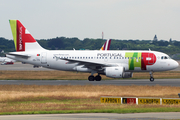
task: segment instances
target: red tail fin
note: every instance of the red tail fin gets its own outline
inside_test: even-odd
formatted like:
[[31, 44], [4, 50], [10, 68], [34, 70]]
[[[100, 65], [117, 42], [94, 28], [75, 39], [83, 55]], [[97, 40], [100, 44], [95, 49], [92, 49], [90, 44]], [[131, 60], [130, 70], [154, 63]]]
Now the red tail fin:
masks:
[[110, 49], [111, 39], [107, 40], [103, 46], [102, 46], [100, 50], [109, 50]]
[[12, 32], [14, 40], [16, 51], [25, 51], [26, 49], [26, 43], [35, 43], [36, 41], [28, 31], [22, 24], [19, 20], [9, 20], [11, 27]]

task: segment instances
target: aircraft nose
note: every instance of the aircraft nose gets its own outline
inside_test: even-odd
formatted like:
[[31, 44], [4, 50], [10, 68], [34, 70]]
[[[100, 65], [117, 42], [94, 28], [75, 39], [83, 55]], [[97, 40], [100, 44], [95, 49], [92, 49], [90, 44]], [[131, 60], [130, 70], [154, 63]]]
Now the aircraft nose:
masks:
[[179, 64], [178, 62], [174, 60], [173, 64], [174, 68], [176, 68], [180, 65]]

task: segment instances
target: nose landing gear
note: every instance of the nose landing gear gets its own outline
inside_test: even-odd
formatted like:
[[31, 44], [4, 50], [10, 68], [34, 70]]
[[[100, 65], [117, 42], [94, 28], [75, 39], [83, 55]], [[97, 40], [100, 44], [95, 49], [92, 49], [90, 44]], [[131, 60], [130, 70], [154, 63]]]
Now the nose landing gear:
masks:
[[153, 72], [151, 70], [149, 74], [150, 74], [150, 81], [153, 82], [154, 81]]

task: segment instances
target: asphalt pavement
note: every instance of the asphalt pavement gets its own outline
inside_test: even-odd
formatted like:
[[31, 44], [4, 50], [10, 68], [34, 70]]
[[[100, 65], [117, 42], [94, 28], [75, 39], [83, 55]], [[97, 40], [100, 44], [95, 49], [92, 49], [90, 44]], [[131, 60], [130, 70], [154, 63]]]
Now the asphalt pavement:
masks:
[[161, 119], [165, 120], [166, 119], [171, 120], [171, 119], [175, 120], [176, 119], [180, 119], [180, 112], [165, 112], [163, 113], [130, 113], [126, 114], [108, 113], [89, 113], [71, 114], [50, 114], [32, 115], [6, 115], [0, 116], [0, 119], [3, 120], [93, 120], [91, 119], [96, 120], [156, 120]]
[[18, 85], [22, 84], [27, 85], [114, 85], [123, 86], [136, 85], [140, 85], [144, 86], [147, 85], [152, 86], [156, 85], [165, 86], [180, 86], [180, 79], [155, 79], [155, 81], [153, 82], [151, 82], [147, 79], [139, 79], [141, 80], [133, 79], [129, 79], [125, 80], [108, 80], [96, 81], [80, 80], [0, 80], [0, 85]]

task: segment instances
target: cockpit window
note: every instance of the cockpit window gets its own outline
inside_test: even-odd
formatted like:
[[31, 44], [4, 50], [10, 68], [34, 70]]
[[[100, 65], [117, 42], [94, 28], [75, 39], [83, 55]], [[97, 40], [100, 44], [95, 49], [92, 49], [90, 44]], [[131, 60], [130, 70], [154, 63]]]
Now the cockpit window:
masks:
[[161, 59], [172, 59], [168, 56], [161, 56]]
[[164, 56], [164, 59], [168, 59], [168, 57], [166, 56]]

